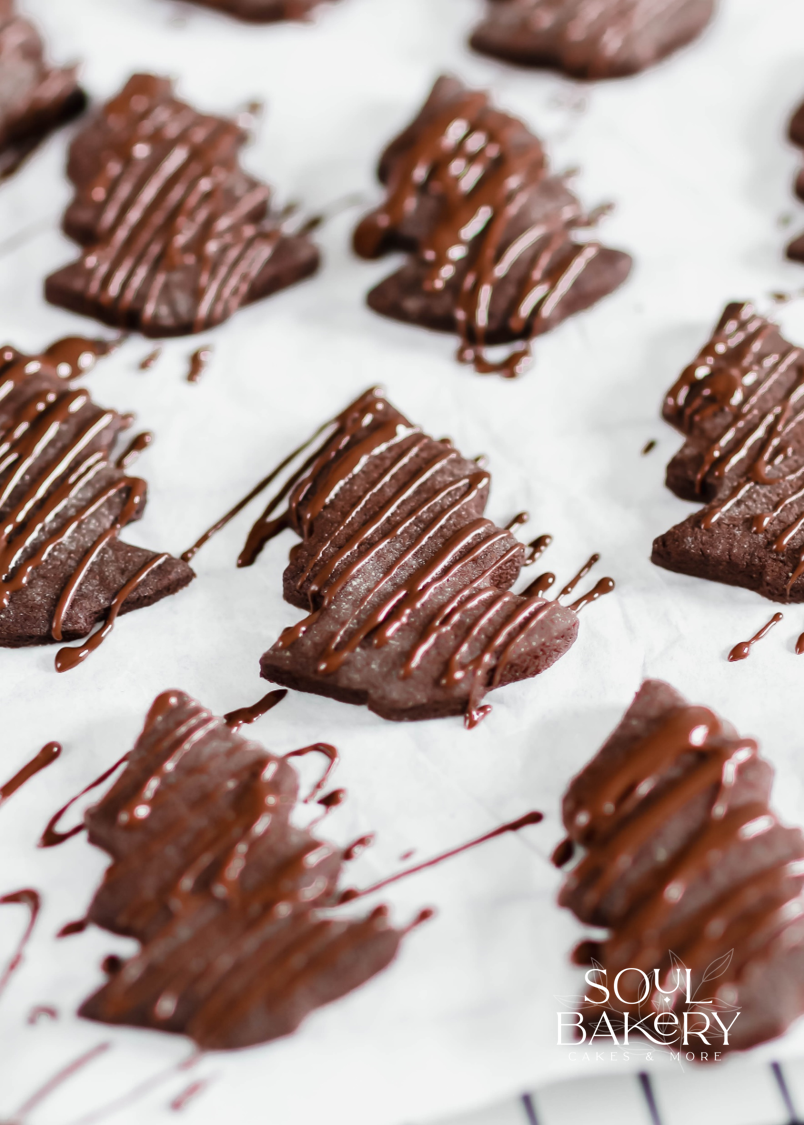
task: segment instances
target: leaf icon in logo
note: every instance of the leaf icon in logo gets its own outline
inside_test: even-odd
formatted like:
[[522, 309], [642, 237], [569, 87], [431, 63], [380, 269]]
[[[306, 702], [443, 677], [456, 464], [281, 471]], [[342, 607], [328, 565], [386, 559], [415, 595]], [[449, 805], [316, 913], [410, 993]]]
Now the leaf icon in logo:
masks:
[[701, 983], [718, 978], [726, 973], [733, 959], [734, 949], [730, 951], [714, 961], [708, 966], [703, 975]]

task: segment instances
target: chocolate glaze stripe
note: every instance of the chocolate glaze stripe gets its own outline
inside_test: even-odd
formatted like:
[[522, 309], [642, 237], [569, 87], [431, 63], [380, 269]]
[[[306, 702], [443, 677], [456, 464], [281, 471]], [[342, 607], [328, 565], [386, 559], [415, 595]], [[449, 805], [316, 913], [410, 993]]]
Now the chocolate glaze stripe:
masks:
[[35, 1026], [43, 1018], [50, 1020], [54, 1020], [58, 1019], [58, 1010], [54, 1007], [50, 1005], [36, 1005], [30, 1011], [26, 1021], [29, 1026]]
[[0, 896], [0, 905], [20, 905], [26, 908], [29, 913], [28, 922], [20, 940], [10, 960], [5, 968], [0, 974], [0, 997], [5, 990], [14, 974], [22, 964], [25, 950], [32, 936], [39, 914], [41, 906], [41, 898], [38, 892], [30, 888], [26, 888]]
[[152, 1076], [141, 1081], [122, 1094], [115, 1097], [98, 1108], [71, 1120], [67, 1125], [95, 1125], [112, 1117], [121, 1109], [129, 1108], [170, 1079], [194, 1067], [204, 1058], [203, 1052], [195, 1051], [180, 1062], [158, 1070]]
[[532, 811], [514, 820], [501, 825], [495, 829], [454, 848], [447, 850], [437, 856], [389, 876], [361, 890], [350, 888], [341, 894], [339, 902], [344, 903], [367, 896], [413, 874], [437, 865], [448, 859], [504, 834], [518, 831], [527, 826], [539, 823], [543, 820], [543, 814], [537, 811]]
[[112, 1042], [102, 1042], [84, 1052], [71, 1062], [63, 1067], [42, 1085], [17, 1109], [11, 1118], [16, 1122], [23, 1122], [26, 1116], [73, 1076], [78, 1073], [111, 1048]]
[[[331, 774], [340, 759], [337, 749], [330, 744], [319, 742], [291, 751], [284, 755], [285, 759], [305, 756], [311, 753], [320, 753], [326, 758], [328, 763], [324, 773], [305, 799], [303, 803], [310, 803], [325, 786]], [[342, 789], [336, 792], [346, 794]]]
[[287, 689], [271, 690], [256, 703], [230, 712], [223, 716], [225, 724], [234, 732], [238, 731], [243, 725], [247, 725], [255, 721], [267, 713], [280, 703], [287, 695]]
[[777, 624], [784, 618], [782, 612], [777, 612], [771, 617], [769, 621], [758, 630], [749, 640], [737, 643], [728, 654], [728, 660], [732, 662], [746, 659], [750, 654], [752, 646], [764, 637]]
[[473, 241], [476, 245], [475, 257], [459, 293], [455, 310], [456, 327], [462, 340], [457, 354], [461, 362], [473, 363], [476, 371], [514, 377], [522, 371], [530, 355], [529, 344], [514, 349], [500, 362], [491, 362], [484, 353], [488, 313], [496, 287], [536, 243], [544, 241], [516, 295], [508, 322], [510, 330], [518, 336], [537, 333], [600, 250], [599, 243], [569, 244], [569, 253], [563, 257], [558, 253], [568, 242], [568, 229], [584, 223], [579, 212], [554, 212], [548, 220], [533, 223], [508, 246], [504, 238], [513, 218], [527, 205], [534, 185], [546, 175], [546, 161], [541, 144], [534, 136], [528, 146], [511, 140], [522, 131], [518, 121], [490, 109], [486, 94], [466, 89], [458, 100], [421, 127], [415, 141], [393, 166], [385, 203], [362, 220], [353, 236], [357, 253], [366, 258], [377, 257], [387, 234], [398, 228], [415, 203], [423, 182], [446, 202], [445, 214], [419, 248], [420, 257], [429, 264], [425, 287], [438, 293], [456, 273], [455, 262], [466, 256]]
[[[193, 383], [198, 382], [205, 370], [212, 356], [212, 349], [208, 346], [202, 346], [194, 351], [190, 358], [190, 363], [186, 381]], [[236, 311], [233, 307], [232, 311]]]
[[134, 436], [123, 452], [117, 459], [115, 463], [117, 468], [125, 470], [138, 458], [140, 454], [152, 444], [154, 435], [150, 432], [146, 431]]
[[[183, 561], [190, 562], [199, 550], [281, 475], [288, 468], [328, 429], [337, 424], [337, 418], [321, 426], [312, 437], [300, 445], [215, 523], [203, 533], [195, 543], [181, 555]], [[239, 566], [252, 565], [267, 540], [252, 532], [255, 542], [248, 542], [238, 561]], [[290, 479], [280, 493], [269, 505], [262, 517], [263, 522], [281, 501], [296, 481], [312, 462], [308, 460]]]
[[19, 770], [10, 780], [0, 787], [0, 807], [32, 777], [53, 763], [60, 755], [62, 751], [61, 745], [56, 742], [50, 742], [43, 747], [34, 758]]
[[609, 577], [604, 577], [599, 580], [592, 589], [570, 604], [569, 608], [577, 614], [586, 606], [596, 601], [600, 598], [612, 592], [615, 588], [615, 581]]
[[99, 629], [77, 647], [66, 647], [59, 649], [55, 661], [56, 672], [63, 672], [74, 668], [99, 647], [112, 630], [117, 618], [129, 596], [134, 593], [147, 576], [171, 556], [166, 553], [149, 560], [124, 584], [112, 602], [106, 619]]
[[72, 798], [53, 815], [46, 826], [38, 844], [39, 848], [47, 848], [59, 845], [83, 830], [84, 826], [83, 821], [66, 832], [58, 832], [57, 826], [61, 818], [80, 798], [98, 787], [111, 777], [115, 771], [127, 761], [129, 756], [128, 752]]

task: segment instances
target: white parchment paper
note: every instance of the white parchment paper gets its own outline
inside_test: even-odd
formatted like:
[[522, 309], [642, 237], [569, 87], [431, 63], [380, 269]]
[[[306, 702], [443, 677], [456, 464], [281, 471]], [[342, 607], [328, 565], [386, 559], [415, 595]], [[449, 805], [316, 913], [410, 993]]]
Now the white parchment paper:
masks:
[[[399, 726], [333, 701], [296, 694], [254, 726], [253, 735], [277, 751], [325, 738], [343, 751], [337, 778], [350, 798], [327, 822], [338, 841], [375, 829], [378, 840], [350, 872], [359, 886], [397, 869], [407, 848], [424, 858], [537, 806], [545, 822], [396, 885], [385, 896], [403, 924], [424, 903], [438, 906], [438, 919], [412, 934], [395, 965], [363, 989], [313, 1016], [294, 1038], [233, 1055], [207, 1057], [188, 1073], [171, 1070], [191, 1050], [186, 1040], [81, 1022], [71, 1013], [101, 981], [101, 957], [132, 946], [98, 930], [55, 943], [54, 932], [85, 909], [107, 861], [80, 836], [51, 851], [34, 848], [51, 813], [132, 745], [153, 696], [169, 687], [183, 688], [220, 713], [262, 695], [257, 658], [297, 612], [282, 602], [280, 578], [291, 536], [277, 539], [250, 571], [233, 568], [253, 511], [243, 515], [197, 557], [198, 580], [184, 593], [122, 620], [103, 648], [74, 673], [55, 675], [52, 648], [0, 652], [0, 782], [10, 776], [49, 738], [63, 741], [63, 757], [0, 809], [0, 893], [31, 885], [44, 893], [43, 915], [22, 967], [0, 1003], [0, 1116], [8, 1116], [50, 1073], [99, 1042], [113, 1046], [34, 1111], [33, 1125], [68, 1125], [167, 1071], [116, 1111], [119, 1123], [175, 1121], [168, 1102], [193, 1079], [210, 1085], [181, 1112], [188, 1124], [393, 1125], [430, 1119], [588, 1069], [556, 1044], [556, 1012], [582, 982], [566, 957], [584, 930], [554, 903], [560, 877], [546, 860], [560, 836], [559, 799], [571, 775], [595, 752], [646, 675], [663, 677], [758, 738], [778, 770], [775, 802], [788, 819], [804, 822], [802, 703], [803, 661], [792, 652], [804, 611], [795, 607], [744, 664], [727, 664], [726, 652], [767, 620], [773, 608], [757, 595], [663, 572], [648, 562], [652, 538], [690, 510], [663, 487], [664, 466], [680, 441], [658, 418], [661, 395], [707, 336], [726, 299], [767, 296], [804, 285], [804, 270], [782, 260], [783, 243], [804, 220], [790, 188], [800, 158], [783, 138], [788, 113], [804, 94], [802, 0], [724, 0], [716, 22], [693, 48], [638, 78], [583, 88], [555, 75], [515, 70], [470, 54], [464, 45], [480, 0], [345, 0], [322, 12], [315, 25], [254, 28], [168, 0], [28, 0], [60, 62], [81, 58], [86, 85], [95, 98], [110, 96], [137, 67], [174, 75], [182, 95], [210, 110], [234, 111], [255, 97], [266, 100], [265, 120], [245, 159], [250, 168], [313, 211], [354, 190], [379, 198], [372, 170], [381, 147], [412, 115], [440, 70], [488, 88], [548, 141], [555, 168], [582, 167], [577, 189], [588, 204], [617, 201], [602, 237], [636, 256], [634, 276], [617, 294], [535, 344], [535, 367], [515, 384], [477, 376], [453, 362], [455, 340], [380, 319], [364, 306], [364, 293], [392, 264], [358, 262], [348, 250], [354, 210], [320, 230], [325, 263], [318, 277], [241, 313], [201, 341], [170, 341], [154, 370], [136, 370], [151, 345], [135, 337], [89, 377], [96, 400], [134, 412], [158, 437], [137, 468], [150, 481], [148, 512], [124, 538], [178, 553], [311, 430], [371, 383], [384, 383], [393, 402], [435, 436], [449, 434], [467, 455], [485, 452], [494, 475], [490, 514], [505, 522], [522, 507], [534, 517], [524, 534], [556, 536], [544, 565], [566, 578], [596, 549], [618, 592], [583, 614], [579, 642], [542, 678], [498, 691], [490, 718], [468, 734], [457, 719]], [[0, 193], [0, 339], [32, 351], [93, 324], [44, 304], [42, 278], [75, 255], [58, 222], [70, 195], [63, 171], [68, 132], [48, 142]], [[209, 339], [215, 358], [198, 386], [184, 381], [190, 350]], [[7, 907], [0, 918], [0, 964], [19, 936], [23, 912]], [[792, 340], [804, 342], [804, 304], [780, 310]], [[25, 1017], [36, 1003], [55, 1004], [60, 1018], [28, 1027]], [[765, 1055], [804, 1050], [804, 1027], [763, 1051]], [[597, 1063], [607, 1074], [645, 1060]]]

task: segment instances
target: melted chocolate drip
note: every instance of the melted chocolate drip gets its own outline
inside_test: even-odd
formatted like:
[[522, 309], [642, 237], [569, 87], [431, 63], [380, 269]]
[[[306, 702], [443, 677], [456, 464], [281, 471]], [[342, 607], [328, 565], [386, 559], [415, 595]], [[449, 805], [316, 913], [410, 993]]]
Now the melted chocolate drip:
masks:
[[32, 777], [51, 764], [60, 756], [62, 749], [61, 745], [55, 741], [45, 745], [32, 760], [28, 763], [7, 782], [0, 787], [0, 807], [6, 801]]
[[264, 1041], [292, 1031], [310, 1010], [348, 992], [389, 964], [403, 935], [389, 925], [384, 907], [361, 919], [339, 921], [322, 914], [320, 908], [332, 904], [343, 859], [343, 851], [291, 825], [289, 818], [298, 796], [298, 778], [287, 760], [262, 751], [187, 697], [175, 691], [158, 697], [123, 773], [106, 796], [86, 816], [91, 841], [103, 847], [113, 858], [89, 911], [93, 923], [138, 939], [141, 947], [81, 1009], [83, 1015], [113, 1024], [133, 1024], [189, 1034], [203, 1047], [230, 1048]]
[[190, 360], [190, 364], [187, 376], [187, 381], [193, 383], [197, 382], [206, 369], [212, 355], [212, 350], [210, 346], [202, 346], [192, 353]]
[[119, 457], [115, 463], [117, 468], [124, 470], [130, 467], [138, 458], [141, 453], [153, 443], [153, 434], [149, 432], [145, 431], [133, 437], [131, 441]]
[[139, 365], [139, 370], [144, 371], [150, 370], [154, 366], [161, 356], [163, 350], [161, 346], [157, 346], [142, 359]]
[[551, 862], [558, 868], [565, 866], [574, 857], [575, 851], [575, 844], [568, 836], [558, 844], [551, 856]]
[[752, 646], [764, 637], [777, 624], [783, 619], [783, 614], [777, 611], [761, 629], [748, 640], [735, 645], [729, 653], [728, 658], [730, 662], [745, 660], [750, 654]]
[[804, 654], [804, 633], [802, 633], [797, 640], [795, 648], [796, 655], [800, 655]]
[[543, 813], [532, 811], [519, 818], [502, 825], [487, 833], [411, 867], [387, 877], [362, 890], [349, 889], [342, 894], [340, 902], [345, 902], [366, 896], [402, 879], [431, 867], [499, 836], [512, 832], [516, 832], [529, 825], [537, 824], [543, 820]]
[[80, 798], [98, 787], [111, 777], [115, 771], [127, 761], [129, 756], [127, 753], [73, 797], [55, 813], [48, 823], [38, 843], [38, 847], [47, 848], [60, 845], [83, 830], [84, 826], [82, 822], [65, 832], [58, 832], [57, 826], [61, 818]]
[[43, 1018], [50, 1020], [54, 1020], [58, 1019], [58, 1011], [55, 1007], [48, 1005], [38, 1005], [32, 1008], [27, 1018], [27, 1024], [31, 1026], [35, 1025]]
[[341, 804], [345, 799], [347, 794], [345, 789], [336, 789], [318, 799], [317, 803], [328, 809], [333, 808]]
[[250, 724], [267, 713], [280, 703], [287, 696], [287, 690], [280, 689], [269, 692], [256, 703], [230, 712], [224, 715], [224, 720], [231, 730], [237, 731], [244, 725]]
[[523, 566], [528, 566], [533, 565], [544, 553], [553, 541], [553, 536], [546, 534], [538, 537], [531, 541], [528, 545]]
[[[289, 455], [226, 513], [208, 529], [199, 538], [181, 557], [183, 561], [190, 562], [199, 550], [245, 508], [254, 499], [264, 491], [317, 439], [330, 423], [321, 428], [310, 438]], [[247, 566], [253, 563], [267, 540], [258, 538], [252, 530], [252, 534], [257, 542], [253, 550], [249, 550], [249, 543], [238, 561], [238, 566]], [[287, 490], [283, 489], [273, 508], [279, 505]], [[290, 479], [295, 483], [296, 476]]]
[[8, 964], [0, 973], [0, 997], [5, 990], [14, 973], [19, 969], [23, 961], [25, 950], [32, 936], [39, 915], [41, 904], [41, 898], [38, 892], [30, 888], [26, 888], [0, 896], [0, 905], [20, 905], [26, 908], [29, 913], [28, 922], [21, 938]]
[[294, 757], [305, 756], [311, 753], [319, 753], [327, 759], [328, 764], [322, 776], [305, 799], [303, 803], [309, 803], [325, 786], [339, 759], [338, 751], [334, 746], [324, 743], [316, 743], [291, 751], [283, 756], [287, 759]]
[[570, 608], [577, 614], [587, 605], [612, 592], [615, 588], [615, 581], [609, 577], [604, 577], [598, 581], [594, 587], [588, 592], [570, 604]]
[[530, 582], [522, 592], [522, 596], [527, 598], [532, 597], [543, 597], [546, 593], [555, 583], [555, 574], [551, 572], [546, 572]]
[[588, 560], [572, 579], [564, 586], [558, 596], [560, 598], [568, 595], [573, 592], [578, 583], [587, 575], [600, 559], [600, 555], [596, 553], [591, 556]]
[[[752, 1006], [758, 999], [750, 980], [761, 981], [762, 963], [801, 943], [800, 930], [792, 929], [803, 914], [804, 838], [799, 831], [782, 828], [767, 804], [772, 769], [759, 758], [756, 741], [738, 736], [708, 708], [689, 705], [666, 684], [648, 680], [619, 727], [595, 760], [574, 780], [564, 800], [564, 823], [573, 844], [585, 853], [566, 878], [559, 900], [583, 921], [611, 929], [597, 954], [611, 980], [625, 967], [647, 973], [655, 1001], [659, 982], [664, 989], [677, 961], [690, 969], [696, 982], [715, 961], [721, 969], [711, 987], [716, 998], [729, 998], [729, 1008], [743, 1008], [737, 1046], [751, 1045]], [[756, 1026], [766, 1039], [769, 1025], [761, 1012]], [[779, 1003], [772, 1019], [788, 1019]], [[798, 1004], [799, 989], [790, 995], [791, 1004]]]
[[[560, 203], [555, 199], [542, 144], [516, 119], [492, 108], [485, 93], [464, 88], [452, 79], [440, 79], [431, 95], [427, 111], [389, 149], [381, 164], [388, 192], [384, 204], [361, 221], [354, 234], [354, 247], [359, 256], [373, 259], [398, 243], [408, 250], [414, 242], [418, 262], [424, 267], [423, 299], [449, 291], [454, 298], [454, 325], [461, 339], [457, 358], [482, 374], [496, 373], [511, 379], [521, 373], [530, 361], [530, 339], [567, 315], [561, 305], [588, 280], [584, 275], [603, 249], [597, 241], [573, 242], [573, 229], [586, 225], [578, 202], [562, 184]], [[504, 340], [526, 340], [500, 361], [491, 361], [486, 354], [491, 310], [497, 307], [505, 286]], [[405, 233], [412, 215], [423, 208], [435, 208], [433, 221], [414, 235]], [[551, 203], [534, 203], [545, 193]], [[619, 283], [619, 277], [598, 296]]]
[[55, 370], [55, 374], [66, 380], [71, 380], [90, 371], [95, 365], [97, 358], [108, 355], [117, 350], [123, 338], [119, 337], [113, 340], [95, 339], [78, 336], [61, 338], [49, 347], [41, 358], [47, 361]]
[[171, 1101], [169, 1107], [172, 1110], [177, 1112], [182, 1110], [211, 1084], [209, 1079], [199, 1079], [190, 1084], [175, 1097]]
[[61, 939], [85, 932], [89, 925], [89, 921], [86, 917], [66, 923], [61, 927], [55, 935], [57, 939]]
[[111, 1042], [103, 1042], [84, 1052], [71, 1062], [59, 1070], [30, 1096], [16, 1111], [12, 1116], [13, 1123], [21, 1122], [40, 1104], [67, 1081], [93, 1062], [112, 1047]]

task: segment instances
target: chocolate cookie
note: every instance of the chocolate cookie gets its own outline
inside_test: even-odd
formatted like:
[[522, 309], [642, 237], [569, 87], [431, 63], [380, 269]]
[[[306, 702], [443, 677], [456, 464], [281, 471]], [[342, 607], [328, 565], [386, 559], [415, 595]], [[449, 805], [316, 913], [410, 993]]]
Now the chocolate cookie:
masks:
[[56, 659], [57, 670], [69, 669], [98, 645], [119, 614], [150, 605], [187, 585], [195, 575], [186, 562], [124, 543], [117, 536], [126, 525], [142, 516], [146, 499], [146, 482], [125, 473], [126, 455], [114, 461], [113, 448], [120, 434], [131, 425], [132, 416], [96, 406], [87, 391], [72, 382], [110, 347], [102, 341], [69, 338], [53, 344], [42, 356], [26, 356], [7, 346], [0, 353], [0, 646], [13, 647], [43, 644], [85, 637], [99, 621], [106, 624], [81, 649], [61, 648]]
[[291, 1033], [312, 1010], [345, 995], [385, 968], [394, 958], [404, 932], [391, 927], [384, 905], [364, 917], [324, 915], [322, 908], [336, 905], [336, 883], [352, 851], [319, 840], [310, 831], [292, 826], [290, 817], [299, 798], [297, 775], [287, 761], [246, 740], [182, 692], [163, 693], [153, 705], [123, 773], [105, 798], [85, 815], [90, 840], [113, 857], [90, 907], [88, 918], [105, 929], [138, 939], [141, 951], [115, 969], [107, 983], [81, 1006], [80, 1015], [107, 1023], [140, 1026], [189, 1035], [204, 1049], [229, 1049], [251, 1045]]
[[[562, 656], [575, 640], [579, 625], [575, 610], [614, 586], [604, 578], [591, 594], [567, 606], [543, 597], [554, 576], [544, 576], [521, 594], [509, 592], [528, 557], [541, 547], [546, 537], [527, 548], [509, 532], [483, 517], [491, 477], [478, 463], [463, 458], [447, 439], [437, 441], [425, 435], [373, 389], [362, 395], [329, 425], [326, 437], [285, 485], [252, 530], [239, 564], [250, 565], [266, 542], [284, 528], [292, 528], [302, 540], [292, 550], [284, 578], [284, 599], [308, 612], [303, 619], [286, 630], [261, 660], [262, 676], [275, 683], [361, 705], [392, 720], [414, 720], [462, 714], [471, 727], [491, 709], [481, 701], [490, 689], [537, 675]], [[271, 515], [286, 495], [288, 507], [279, 518]], [[559, 596], [571, 593], [573, 580]]]
[[270, 213], [270, 189], [243, 172], [237, 160], [247, 134], [232, 120], [200, 114], [174, 97], [169, 80], [138, 74], [98, 112], [73, 141], [67, 170], [77, 192], [64, 217], [64, 231], [85, 248], [78, 260], [48, 277], [45, 296], [53, 303], [113, 325], [135, 329], [148, 336], [171, 336], [203, 331], [226, 320], [242, 305], [256, 301], [315, 272], [320, 254], [307, 236], [285, 234], [281, 218]]
[[[789, 129], [789, 138], [798, 147], [804, 149], [804, 103], [798, 107], [790, 122]], [[804, 262], [804, 234], [801, 234], [787, 246], [787, 256], [793, 260]], [[802, 167], [795, 184], [795, 191], [797, 196], [804, 201], [804, 167]]]
[[[569, 837], [562, 860], [580, 849], [582, 855], [565, 880], [559, 901], [584, 922], [610, 930], [605, 940], [588, 944], [575, 958], [605, 968], [612, 1008], [629, 1011], [632, 1022], [649, 1012], [651, 1035], [656, 1036], [652, 1020], [657, 1012], [673, 1013], [680, 1022], [685, 1011], [706, 1011], [709, 1027], [694, 1019], [716, 1050], [746, 1048], [780, 1034], [804, 1011], [804, 838], [799, 830], [782, 826], [768, 805], [774, 771], [760, 756], [755, 740], [743, 738], [706, 707], [690, 706], [672, 687], [660, 681], [647, 681], [601, 751], [572, 782], [563, 802], [563, 821]], [[613, 992], [614, 979], [624, 969], [641, 970], [650, 981], [632, 971], [620, 979], [621, 1005]], [[643, 995], [638, 1015], [631, 1005], [634, 991]], [[600, 1006], [586, 1009], [591, 1023], [600, 1016]], [[686, 970], [691, 972], [691, 1006], [687, 1003]], [[665, 1015], [664, 1028], [677, 1034], [678, 1026]], [[726, 1043], [717, 1016], [730, 1028]]]
[[48, 133], [81, 112], [87, 99], [76, 81], [77, 68], [57, 69], [48, 67], [44, 57], [44, 47], [37, 29], [26, 19], [16, 13], [14, 0], [0, 0], [0, 178], [11, 174]]
[[698, 37], [715, 13], [715, 0], [488, 0], [486, 16], [471, 37], [471, 46], [478, 51], [524, 66], [556, 68], [572, 76], [584, 79], [604, 79], [631, 75], [647, 68]]
[[286, 20], [307, 20], [315, 8], [321, 4], [322, 0], [195, 0], [196, 3], [224, 12], [246, 22], [265, 23]]
[[[550, 175], [541, 142], [518, 119], [494, 109], [485, 93], [468, 89], [453, 77], [440, 77], [415, 121], [387, 147], [379, 165], [379, 178], [388, 190], [384, 204], [363, 219], [354, 234], [354, 249], [363, 258], [376, 258], [393, 249], [409, 252], [408, 262], [369, 293], [368, 305], [385, 316], [461, 336], [458, 360], [474, 364], [475, 371], [513, 376], [521, 372], [530, 357], [529, 339], [550, 329], [570, 315], [588, 307], [619, 286], [631, 270], [630, 256], [575, 237], [579, 228], [591, 223], [563, 178]], [[486, 357], [486, 345], [524, 341], [501, 362]]]
[[668, 464], [666, 483], [676, 495], [705, 506], [653, 542], [652, 561], [667, 569], [752, 589], [777, 602], [800, 602], [804, 596], [804, 352], [783, 339], [776, 325], [756, 313], [750, 304], [733, 303], [726, 308], [710, 340], [668, 393], [662, 416], [685, 435], [684, 445]]

